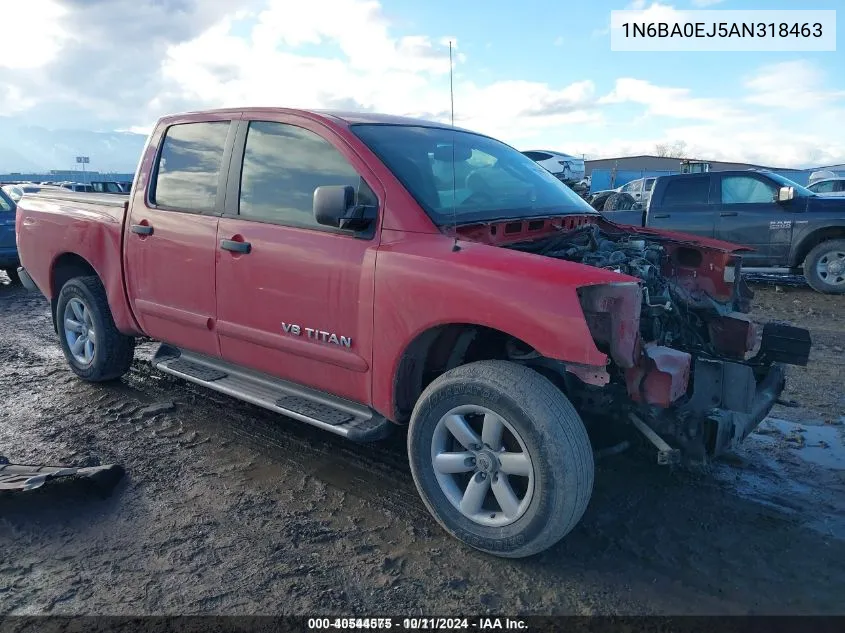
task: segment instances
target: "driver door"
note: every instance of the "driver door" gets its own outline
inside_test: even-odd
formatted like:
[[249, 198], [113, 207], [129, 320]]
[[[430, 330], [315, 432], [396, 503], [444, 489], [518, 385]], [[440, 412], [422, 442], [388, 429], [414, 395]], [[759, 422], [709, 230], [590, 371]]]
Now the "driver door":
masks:
[[312, 202], [317, 186], [348, 185], [355, 187], [357, 203], [381, 207], [385, 195], [380, 183], [361, 159], [330, 131], [313, 121], [286, 114], [269, 114], [261, 120], [242, 120], [236, 138], [224, 213], [218, 223], [216, 269], [217, 323], [221, 354], [229, 362], [361, 403], [369, 403], [373, 338], [373, 281], [380, 234], [376, 227], [367, 236], [320, 225], [314, 220]]
[[773, 267], [782, 264], [787, 258], [791, 241], [793, 218], [783, 205], [776, 202], [778, 186], [761, 175], [751, 173], [740, 175], [719, 175], [716, 194], [719, 201], [719, 211], [717, 219], [716, 238], [753, 248], [755, 252], [743, 253], [743, 265], [749, 267]]

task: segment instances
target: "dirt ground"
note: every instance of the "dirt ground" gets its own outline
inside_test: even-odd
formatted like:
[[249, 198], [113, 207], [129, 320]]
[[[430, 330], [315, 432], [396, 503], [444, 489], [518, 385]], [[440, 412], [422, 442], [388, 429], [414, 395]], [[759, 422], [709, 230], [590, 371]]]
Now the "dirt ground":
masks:
[[594, 495], [582, 523], [557, 546], [533, 559], [506, 562], [471, 550], [446, 535], [427, 514], [414, 489], [404, 451], [404, 434], [377, 445], [358, 445], [152, 371], [148, 362], [155, 346], [143, 343], [129, 375], [113, 385], [89, 385], [75, 378], [63, 360], [43, 297], [0, 282], [0, 452], [16, 463], [124, 464], [128, 475], [107, 499], [76, 483], [52, 483], [37, 491], [0, 495], [0, 614], [386, 614], [451, 615], [462, 613], [552, 614], [845, 613], [845, 451], [843, 447], [845, 298], [823, 296], [803, 288], [757, 287], [755, 312], [763, 319], [787, 320], [811, 328], [814, 346], [810, 367], [791, 369], [788, 396], [799, 406], [779, 406], [737, 455], [704, 471], [668, 470], [628, 453], [599, 460]]

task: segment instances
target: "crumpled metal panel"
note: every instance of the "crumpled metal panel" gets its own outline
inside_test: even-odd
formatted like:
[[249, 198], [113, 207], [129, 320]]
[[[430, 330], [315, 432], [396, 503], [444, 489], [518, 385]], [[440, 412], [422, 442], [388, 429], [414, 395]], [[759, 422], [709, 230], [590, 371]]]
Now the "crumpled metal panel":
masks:
[[759, 328], [748, 315], [738, 312], [732, 312], [728, 314], [715, 317], [708, 322], [708, 327], [711, 341], [716, 350], [726, 356], [736, 359], [744, 359], [749, 352], [753, 352], [758, 342]]
[[644, 359], [640, 365], [626, 370], [626, 380], [629, 396], [635, 402], [666, 408], [685, 394], [688, 388], [692, 356], [687, 353], [664, 346], [646, 345], [644, 349]]
[[620, 368], [630, 368], [635, 366], [639, 353], [640, 338], [639, 334], [640, 314], [642, 299], [642, 291], [639, 285], [634, 283], [621, 283], [590, 286], [579, 289], [579, 293], [583, 312], [591, 333], [594, 339], [608, 344], [611, 358]]

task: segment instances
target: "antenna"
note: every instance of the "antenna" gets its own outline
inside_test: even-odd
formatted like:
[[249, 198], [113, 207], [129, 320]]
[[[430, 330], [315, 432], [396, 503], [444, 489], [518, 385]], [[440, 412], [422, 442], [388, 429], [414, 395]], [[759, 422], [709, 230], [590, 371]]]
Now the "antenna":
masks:
[[[456, 136], [453, 128], [452, 133], [452, 182], [453, 186], [452, 197], [452, 208], [454, 241], [452, 249], [453, 252], [459, 251], [457, 228], [456, 199], [456, 179], [455, 156], [455, 146]], [[452, 46], [452, 42], [450, 39], [449, 44], [449, 58], [450, 102], [451, 124], [454, 129], [454, 100], [453, 77]]]

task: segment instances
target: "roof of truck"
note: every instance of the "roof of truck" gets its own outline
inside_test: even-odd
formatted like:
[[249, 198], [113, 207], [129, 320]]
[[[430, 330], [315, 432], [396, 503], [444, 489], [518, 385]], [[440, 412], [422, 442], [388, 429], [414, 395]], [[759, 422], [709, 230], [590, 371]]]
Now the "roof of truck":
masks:
[[269, 112], [274, 112], [309, 115], [320, 118], [330, 118], [348, 125], [361, 124], [406, 125], [453, 129], [461, 131], [470, 131], [445, 123], [419, 118], [369, 112], [360, 112], [325, 109], [302, 109], [275, 107], [248, 107], [244, 108], [236, 108], [214, 109], [179, 113], [163, 117], [163, 120], [188, 117], [194, 115], [242, 113], [252, 115]]

